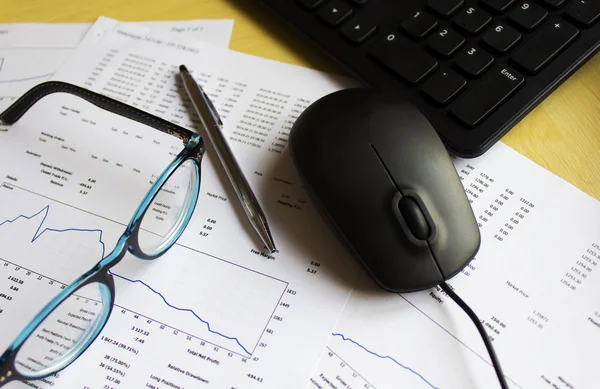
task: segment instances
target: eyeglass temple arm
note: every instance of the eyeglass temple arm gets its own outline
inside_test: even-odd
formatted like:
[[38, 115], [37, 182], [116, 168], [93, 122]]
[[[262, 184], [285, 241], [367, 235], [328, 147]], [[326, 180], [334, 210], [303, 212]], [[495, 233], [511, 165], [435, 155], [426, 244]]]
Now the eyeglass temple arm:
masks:
[[37, 101], [46, 96], [53, 93], [69, 93], [78, 96], [95, 105], [103, 109], [154, 128], [158, 130], [178, 137], [186, 141], [190, 139], [194, 133], [184, 128], [119, 101], [78, 86], [69, 83], [57, 81], [49, 81], [38, 84], [23, 95], [3, 112], [0, 115], [0, 119], [8, 124], [13, 124], [19, 120]]

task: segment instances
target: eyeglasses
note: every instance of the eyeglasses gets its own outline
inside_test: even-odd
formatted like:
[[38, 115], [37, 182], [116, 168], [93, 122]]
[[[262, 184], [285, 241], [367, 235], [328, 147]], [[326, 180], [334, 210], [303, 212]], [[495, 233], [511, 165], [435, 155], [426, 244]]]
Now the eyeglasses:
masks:
[[[63, 289], [38, 313], [20, 333], [0, 358], [0, 387], [13, 380], [32, 380], [44, 378], [65, 368], [80, 356], [92, 343], [104, 327], [112, 311], [115, 295], [114, 279], [110, 271], [129, 252], [140, 259], [151, 260], [160, 257], [176, 242], [188, 224], [197, 202], [201, 179], [200, 164], [205, 151], [203, 139], [195, 133], [118, 101], [77, 86], [61, 82], [46, 82], [32, 88], [0, 115], [0, 119], [7, 124], [13, 124], [39, 100], [50, 93], [68, 93], [78, 96], [99, 107], [177, 137], [183, 141], [184, 148], [156, 179], [134, 213], [128, 225], [116, 244], [115, 248], [91, 269]], [[147, 215], [150, 205], [159, 206], [163, 211], [160, 218]], [[48, 334], [52, 335], [52, 340], [48, 342]]]

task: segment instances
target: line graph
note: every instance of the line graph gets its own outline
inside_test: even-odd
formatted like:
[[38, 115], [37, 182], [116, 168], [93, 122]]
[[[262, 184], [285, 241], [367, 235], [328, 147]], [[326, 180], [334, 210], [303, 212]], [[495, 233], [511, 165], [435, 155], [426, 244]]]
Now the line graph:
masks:
[[[276, 279], [204, 254], [176, 244], [172, 249], [176, 254], [165, 253], [166, 257], [153, 261], [142, 261], [129, 255], [110, 272], [117, 282], [116, 298], [119, 305], [157, 321], [166, 322], [174, 320], [173, 315], [178, 315], [178, 328], [199, 338], [244, 356], [252, 356], [272, 315], [288, 285], [285, 281]], [[14, 257], [15, 251], [4, 253], [8, 241], [18, 241], [17, 235], [26, 235], [26, 240], [31, 247], [20, 256], [19, 264], [47, 276], [44, 260], [30, 261], [36, 263], [21, 263], [23, 258], [31, 258], [27, 251], [41, 253], [50, 242], [62, 247], [66, 241], [83, 242], [86, 250], [92, 250], [96, 262], [105, 255], [106, 243], [105, 230], [114, 230], [108, 235], [115, 236], [115, 226], [105, 226], [98, 228], [57, 227], [50, 220], [55, 213], [55, 220], [61, 216], [66, 206], [62, 204], [47, 204], [37, 211], [8, 218], [0, 222], [0, 258]], [[198, 297], [190, 292], [195, 289], [181, 287], [187, 285], [197, 285], [200, 278], [208, 285], [211, 293]], [[193, 272], [175, 272], [172, 267], [162, 266], [168, 262], [183, 270], [187, 268], [205, 269], [212, 268], [216, 273], [198, 271], [195, 276], [190, 276]], [[253, 297], [258, 294], [264, 299], [253, 301]], [[227, 306], [211, 300], [228, 301]], [[149, 269], [155, 263], [162, 269]], [[60, 218], [75, 224], [70, 217]], [[238, 320], [244, 316], [251, 318], [246, 321]], [[260, 292], [252, 292], [251, 284]], [[163, 275], [172, 273], [172, 280]], [[173, 262], [187, 263], [182, 267]], [[70, 211], [75, 214], [82, 212], [78, 210]], [[254, 302], [254, 310], [248, 309]], [[200, 329], [205, 335], [197, 335]], [[11, 263], [18, 262], [12, 259]]]
[[422, 375], [411, 368], [399, 362], [394, 358], [390, 356], [385, 355], [381, 355], [369, 349], [358, 342], [348, 337], [347, 337], [340, 333], [332, 333], [332, 336], [338, 337], [342, 339], [346, 342], [352, 343], [368, 353], [378, 358], [390, 360], [397, 365], [402, 368], [417, 376], [432, 389], [441, 389], [430, 382]]
[[123, 276], [117, 274], [111, 271], [110, 273], [114, 276], [128, 282], [135, 283], [139, 283], [143, 285], [161, 298], [166, 305], [176, 310], [190, 313], [200, 321], [206, 325], [209, 332], [220, 336], [226, 339], [233, 340], [249, 355], [253, 353], [241, 344], [238, 338], [226, 335], [212, 329], [209, 322], [203, 319], [193, 310], [188, 308], [184, 308], [178, 307], [168, 302], [162, 294], [154, 289], [148, 284], [141, 280], [133, 280]]
[[[421, 389], [479, 388], [497, 384], [497, 378], [491, 364], [479, 352], [483, 345], [476, 332], [467, 332], [468, 338], [463, 335], [459, 338], [452, 333], [458, 322], [433, 320], [403, 295], [360, 291], [354, 290], [350, 298], [345, 310], [336, 327], [332, 332], [327, 344], [332, 353], [362, 375], [362, 381], [354, 378], [354, 376], [328, 360], [334, 358], [323, 358], [318, 372], [331, 379], [340, 373], [356, 387], [367, 379], [369, 384], [378, 388], [407, 387]], [[505, 378], [516, 388], [523, 387], [508, 376]], [[470, 329], [472, 324], [467, 317], [459, 316], [459, 319], [465, 319], [466, 328]], [[426, 291], [421, 293], [423, 298], [432, 298]], [[471, 347], [477, 345], [479, 349]]]

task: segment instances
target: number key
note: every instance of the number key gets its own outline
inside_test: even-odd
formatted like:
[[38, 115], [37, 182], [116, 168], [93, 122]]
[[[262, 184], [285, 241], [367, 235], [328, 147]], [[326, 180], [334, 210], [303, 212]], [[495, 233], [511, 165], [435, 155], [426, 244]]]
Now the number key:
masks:
[[443, 57], [449, 57], [465, 43], [465, 39], [461, 35], [450, 29], [441, 29], [429, 38], [427, 45], [429, 48], [438, 54]]
[[481, 9], [477, 7], [470, 7], [462, 11], [458, 14], [454, 20], [454, 24], [467, 33], [475, 35], [477, 34], [493, 20], [490, 15]]
[[481, 48], [472, 47], [468, 47], [457, 56], [455, 60], [454, 65], [468, 75], [474, 78], [479, 77], [494, 63], [494, 57]]
[[375, 45], [370, 54], [379, 62], [412, 85], [416, 85], [422, 81], [427, 75], [439, 67], [439, 63], [419, 46], [409, 40], [398, 34], [391, 33], [383, 35], [378, 44]]
[[431, 32], [438, 24], [437, 20], [430, 15], [425, 12], [417, 11], [412, 16], [401, 23], [401, 28], [408, 34], [413, 38], [418, 40], [423, 38]]
[[509, 15], [509, 21], [510, 21], [517, 26], [525, 30], [530, 31], [539, 26], [548, 16], [548, 12], [539, 6], [532, 2], [526, 1], [517, 6]]
[[485, 33], [482, 38], [482, 42], [489, 47], [501, 54], [508, 52], [512, 48], [521, 40], [521, 35], [517, 31], [510, 27], [500, 23]]

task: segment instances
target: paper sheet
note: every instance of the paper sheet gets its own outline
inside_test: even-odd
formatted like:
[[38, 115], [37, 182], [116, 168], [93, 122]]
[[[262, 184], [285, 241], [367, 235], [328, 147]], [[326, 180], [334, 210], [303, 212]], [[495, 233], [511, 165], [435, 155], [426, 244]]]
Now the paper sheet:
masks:
[[[600, 297], [597, 292], [600, 281], [600, 203], [501, 143], [479, 158], [467, 160], [456, 159], [455, 163], [480, 226], [482, 241], [477, 257], [459, 274], [448, 282], [484, 323], [511, 388], [591, 388], [600, 380], [596, 352], [600, 344]], [[318, 368], [312, 378], [310, 388], [327, 387], [327, 380], [342, 388], [342, 380], [351, 387], [390, 388], [400, 387], [423, 388], [497, 388], [498, 383], [487, 352], [474, 326], [462, 310], [440, 289], [400, 295], [385, 294], [367, 286], [353, 292], [342, 318], [333, 332]]]
[[[91, 23], [15, 23], [13, 24], [0, 24], [0, 111], [6, 108], [12, 101], [34, 85], [50, 78], [53, 74], [73, 51], [89, 30]], [[139, 26], [151, 29], [159, 33], [180, 33], [200, 40], [204, 42], [224, 47], [228, 47], [233, 26], [233, 20], [226, 19], [220, 20], [209, 20], [165, 21], [135, 22]], [[100, 17], [114, 23], [118, 23], [112, 19]]]
[[[228, 134], [239, 133], [233, 149], [267, 216], [279, 252], [269, 256], [260, 253], [262, 245], [251, 228], [211, 147], [201, 165], [201, 191], [195, 214], [178, 244], [161, 259], [149, 263], [129, 256], [114, 269], [117, 307], [98, 340], [67, 370], [50, 380], [57, 387], [200, 387], [202, 382], [215, 388], [303, 388], [349, 295], [349, 287], [335, 263], [344, 251], [313, 210], [287, 158], [284, 146], [291, 118], [315, 97], [341, 86], [341, 82], [317, 72], [248, 56], [192, 41], [184, 44], [176, 35], [163, 35], [164, 48], [120, 33], [126, 31], [145, 32], [125, 25], [114, 30], [109, 22], [94, 25], [82, 45], [53, 78], [91, 85], [91, 89], [105, 92], [193, 129], [180, 99], [173, 68], [183, 62], [210, 81], [208, 88], [223, 116]], [[1, 133], [0, 151], [0, 220], [16, 220], [0, 226], [1, 277], [14, 277], [25, 282], [17, 291], [10, 290], [10, 281], [0, 280], [0, 289], [12, 297], [10, 301], [0, 301], [1, 310], [18, 319], [5, 324], [0, 337], [0, 348], [5, 347], [40, 306], [34, 296], [50, 296], [100, 258], [102, 246], [110, 251], [153, 179], [182, 147], [180, 139], [107, 115], [77, 97], [55, 94], [42, 99], [20, 122]], [[143, 50], [129, 54], [130, 47]], [[33, 279], [19, 269], [28, 269]], [[45, 282], [33, 283], [38, 276]], [[42, 233], [32, 242], [30, 236]]]
[[[171, 317], [166, 323], [175, 327], [183, 323], [193, 336], [188, 350], [180, 338], [152, 330], [151, 340], [136, 355], [110, 347], [110, 340], [130, 346], [136, 334], [128, 333], [133, 307], [141, 306], [147, 320], [159, 320], [170, 315], [140, 302], [147, 290], [130, 288], [127, 281], [117, 285], [124, 313], [111, 317], [106, 343], [98, 340], [86, 354], [56, 380], [67, 386], [87, 385], [90, 379], [76, 373], [82, 369], [110, 386], [110, 373], [105, 380], [97, 365], [106, 351], [111, 367], [117, 369], [120, 361], [133, 366], [120, 381], [125, 387], [156, 385], [165, 379], [184, 387], [198, 382], [171, 366], [205, 377], [216, 387], [323, 388], [454, 388], [497, 387], [497, 383], [477, 331], [464, 313], [438, 289], [399, 296], [380, 291], [355, 265], [321, 221], [303, 191], [287, 154], [287, 137], [291, 123], [308, 104], [326, 93], [352, 85], [352, 81], [179, 39], [179, 47], [171, 46], [172, 36], [145, 36], [142, 31], [126, 27], [110, 30], [97, 23], [100, 39], [84, 44], [56, 77], [125, 101], [192, 129], [187, 103], [180, 98], [174, 75], [179, 64], [184, 63], [205, 87], [223, 115], [230, 144], [265, 207], [269, 220], [275, 225], [275, 239], [282, 250], [272, 262], [263, 260], [251, 250], [256, 243], [241, 226], [224, 177], [210, 151], [203, 165], [202, 201], [181, 245], [289, 283], [272, 319], [257, 344], [256, 352], [248, 360], [222, 358], [223, 340], [194, 328], [185, 318]], [[449, 282], [484, 321], [512, 388], [588, 388], [599, 380], [595, 352], [600, 344], [600, 300], [595, 292], [600, 254], [599, 203], [500, 143], [477, 160], [454, 160], [482, 230], [482, 246], [475, 260]], [[1, 196], [22, 196], [24, 201], [1, 210], [2, 220], [43, 210], [49, 199], [67, 202], [59, 211], [50, 227], [67, 228], [74, 219], [81, 226], [110, 230], [109, 223], [68, 208], [75, 207], [123, 223], [141, 195], [148, 175], [120, 174], [104, 166], [115, 163], [134, 171], [152, 157], [157, 169], [168, 160], [167, 150], [177, 144], [153, 134], [163, 144], [154, 151], [129, 139], [143, 134], [118, 125], [111, 135], [113, 149], [100, 147], [107, 135], [99, 133], [83, 144], [72, 132], [66, 142], [50, 140], [38, 130], [5, 132], [2, 144], [12, 145], [5, 155], [23, 161], [21, 176], [6, 180], [12, 189], [0, 188]], [[198, 285], [209, 285], [200, 298], [219, 323], [238, 323], [224, 312], [232, 301], [261, 309], [253, 294], [243, 298], [228, 297], [219, 305], [220, 287], [231, 270], [219, 268], [204, 257], [199, 265], [183, 254], [178, 271], [165, 263], [179, 258], [176, 254], [159, 262], [166, 279], [182, 279], [182, 286], [193, 284], [193, 274], [200, 274]], [[100, 162], [95, 165], [81, 164], [77, 178], [66, 177], [70, 183], [59, 187], [43, 174], [35, 152], [50, 166], [76, 166], [81, 150], [86, 150], [87, 158]], [[67, 119], [76, 127], [89, 126], [88, 108], [64, 97], [47, 103], [47, 111], [63, 104]], [[159, 283], [155, 270], [132, 260], [118, 270], [131, 280], [146, 278]], [[0, 268], [11, 276], [24, 259], [21, 244], [8, 254], [18, 262]], [[48, 269], [32, 260], [40, 275], [68, 278], [65, 270]], [[110, 202], [115, 180], [128, 187], [128, 195]], [[160, 355], [159, 350], [170, 350], [148, 365], [141, 364], [144, 355]], [[77, 151], [62, 156], [51, 151], [73, 144]], [[36, 119], [31, 116], [20, 125], [36, 127]], [[77, 185], [96, 179], [90, 191]], [[178, 288], [164, 288], [180, 299]], [[240, 351], [239, 344], [229, 342], [230, 350]], [[96, 184], [98, 175], [112, 185]], [[335, 320], [349, 294], [341, 319]], [[85, 114], [68, 113], [83, 106]], [[260, 284], [268, 297], [271, 286]], [[215, 368], [206, 358], [222, 362]], [[21, 211], [24, 202], [33, 204]], [[56, 242], [57, 250], [67, 244]], [[3, 303], [2, 309], [16, 309]]]

